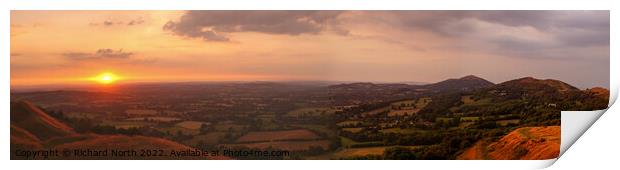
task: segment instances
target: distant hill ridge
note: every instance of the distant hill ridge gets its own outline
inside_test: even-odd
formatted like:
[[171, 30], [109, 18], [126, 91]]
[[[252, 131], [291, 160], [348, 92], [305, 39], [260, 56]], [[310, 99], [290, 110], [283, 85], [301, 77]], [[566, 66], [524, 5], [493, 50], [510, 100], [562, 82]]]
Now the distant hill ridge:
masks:
[[409, 89], [413, 89], [439, 91], [469, 90], [473, 90], [478, 89], [489, 87], [494, 85], [494, 83], [479, 77], [473, 75], [469, 75], [459, 78], [455, 78], [449, 79], [435, 83], [419, 85], [414, 85], [399, 83], [385, 83], [379, 84], [367, 82], [350, 83], [344, 84], [332, 85], [328, 87], [331, 89], [359, 89], [357, 90], [365, 89], [381, 87], [387, 87]]
[[435, 83], [420, 86], [420, 87], [435, 90], [445, 91], [452, 90], [472, 90], [489, 87], [494, 85], [495, 84], [491, 82], [482, 78], [473, 75], [469, 75], [456, 79], [449, 79]]

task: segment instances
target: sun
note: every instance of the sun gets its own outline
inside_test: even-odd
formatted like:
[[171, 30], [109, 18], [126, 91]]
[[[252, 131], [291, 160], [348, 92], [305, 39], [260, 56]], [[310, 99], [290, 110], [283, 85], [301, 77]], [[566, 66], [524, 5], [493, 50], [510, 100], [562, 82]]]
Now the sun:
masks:
[[97, 83], [106, 84], [110, 84], [115, 82], [120, 79], [119, 78], [119, 77], [112, 73], [108, 72], [104, 72], [93, 78], [90, 79], [99, 82]]

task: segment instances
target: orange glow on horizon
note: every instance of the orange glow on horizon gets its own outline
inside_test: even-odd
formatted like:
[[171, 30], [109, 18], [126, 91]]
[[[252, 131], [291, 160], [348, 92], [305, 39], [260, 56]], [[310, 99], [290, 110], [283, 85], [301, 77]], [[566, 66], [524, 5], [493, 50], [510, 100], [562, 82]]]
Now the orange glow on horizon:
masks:
[[120, 78], [120, 77], [112, 73], [108, 72], [105, 72], [95, 77], [91, 78], [91, 80], [95, 81], [101, 84], [111, 84], [119, 80]]

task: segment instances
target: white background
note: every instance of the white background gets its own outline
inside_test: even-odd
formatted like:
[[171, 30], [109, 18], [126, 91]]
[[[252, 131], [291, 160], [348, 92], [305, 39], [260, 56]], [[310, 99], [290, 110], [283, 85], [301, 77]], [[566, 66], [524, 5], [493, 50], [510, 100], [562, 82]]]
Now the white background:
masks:
[[[298, 9], [315, 10], [319, 9], [378, 10], [407, 10], [436, 9], [447, 10], [451, 9], [486, 10], [520, 10], [527, 9], [550, 10], [611, 10], [611, 90], [613, 98], [617, 98], [618, 90], [618, 70], [615, 66], [619, 66], [617, 56], [618, 42], [618, 20], [620, 13], [619, 5], [611, 0], [590, 0], [586, 1], [566, 0], [431, 0], [422, 1], [406, 0], [373, 1], [367, 0], [240, 0], [216, 1], [182, 0], [173, 1], [153, 0], [31, 0], [0, 1], [0, 109], [3, 117], [0, 122], [4, 128], [0, 128], [0, 154], [0, 169], [42, 168], [65, 169], [180, 169], [252, 169], [257, 168], [266, 169], [379, 169], [522, 169], [543, 168], [555, 161], [9, 161], [9, 109], [10, 67], [9, 61], [10, 49], [10, 10], [21, 9], [89, 10], [94, 9], [125, 9], [134, 10], [138, 9], [161, 10], [216, 9]], [[620, 169], [618, 143], [620, 126], [620, 106], [614, 105], [562, 156], [548, 169]]]

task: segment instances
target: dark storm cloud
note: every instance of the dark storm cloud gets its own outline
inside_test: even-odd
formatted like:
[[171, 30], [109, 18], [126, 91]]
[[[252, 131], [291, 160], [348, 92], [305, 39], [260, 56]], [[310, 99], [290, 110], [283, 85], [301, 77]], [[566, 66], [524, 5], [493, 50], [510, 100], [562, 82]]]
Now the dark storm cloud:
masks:
[[[342, 11], [188, 11], [177, 21], [170, 21], [163, 26], [163, 29], [170, 31], [180, 36], [196, 38], [201, 38], [207, 41], [230, 41], [226, 33], [241, 32], [257, 32], [269, 34], [299, 35], [302, 34], [317, 34], [330, 27], [327, 25], [337, 23], [336, 18]], [[335, 30], [342, 35], [348, 31], [336, 28]]]
[[125, 52], [121, 49], [117, 50], [107, 49], [100, 49], [93, 53], [72, 52], [61, 54], [64, 56], [70, 59], [77, 60], [82, 60], [103, 59], [126, 59], [131, 58], [129, 57], [135, 54], [130, 52]]

